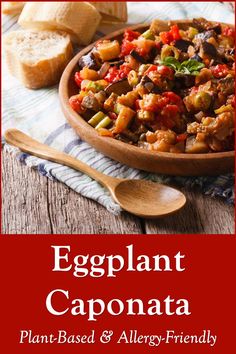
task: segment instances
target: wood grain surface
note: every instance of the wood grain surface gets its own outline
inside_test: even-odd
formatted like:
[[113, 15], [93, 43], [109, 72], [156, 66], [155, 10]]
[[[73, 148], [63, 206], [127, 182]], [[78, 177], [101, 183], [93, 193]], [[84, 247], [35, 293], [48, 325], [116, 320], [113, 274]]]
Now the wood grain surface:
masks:
[[23, 165], [12, 155], [4, 152], [2, 158], [2, 234], [45, 234], [49, 233], [56, 234], [112, 234], [116, 233], [125, 234], [138, 234], [142, 233], [151, 234], [186, 234], [190, 233], [199, 234], [234, 234], [234, 208], [217, 199], [204, 196], [199, 192], [182, 190], [187, 198], [187, 204], [183, 210], [172, 216], [156, 220], [143, 220], [124, 212], [118, 217], [111, 214], [103, 207], [97, 203], [81, 196], [64, 185], [41, 176], [35, 171]]
[[124, 210], [139, 217], [143, 217], [154, 218], [172, 214], [180, 209], [185, 205], [186, 201], [184, 194], [168, 186], [150, 181], [133, 179], [127, 179], [115, 178], [102, 173], [70, 155], [55, 149], [32, 138], [28, 135], [17, 129], [7, 129], [4, 135], [6, 142], [18, 148], [22, 151], [41, 158], [61, 164], [82, 172], [101, 184], [108, 189], [112, 197], [122, 208]]

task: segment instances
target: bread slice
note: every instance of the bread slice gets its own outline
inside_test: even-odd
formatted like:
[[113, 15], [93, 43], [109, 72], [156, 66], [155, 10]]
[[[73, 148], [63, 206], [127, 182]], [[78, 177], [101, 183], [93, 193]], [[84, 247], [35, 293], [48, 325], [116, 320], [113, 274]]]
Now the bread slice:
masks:
[[127, 20], [127, 3], [125, 2], [112, 2], [109, 1], [105, 2], [91, 2], [92, 5], [100, 12], [102, 16], [102, 20], [105, 22], [113, 23], [120, 22], [126, 22]]
[[94, 6], [87, 2], [28, 2], [25, 6], [19, 18], [18, 23], [24, 28], [43, 30], [60, 30], [65, 31], [71, 35], [74, 41], [81, 45], [86, 45], [90, 43], [95, 33], [101, 19], [101, 16]]
[[2, 2], [2, 12], [5, 14], [11, 15], [20, 13], [22, 10], [25, 4], [25, 2]]
[[71, 58], [73, 54], [72, 46], [69, 35], [62, 32], [21, 30], [11, 32], [4, 37], [3, 44], [6, 56], [6, 60], [11, 74], [21, 81], [25, 86], [31, 89], [36, 89], [53, 85], [58, 82], [64, 69]]

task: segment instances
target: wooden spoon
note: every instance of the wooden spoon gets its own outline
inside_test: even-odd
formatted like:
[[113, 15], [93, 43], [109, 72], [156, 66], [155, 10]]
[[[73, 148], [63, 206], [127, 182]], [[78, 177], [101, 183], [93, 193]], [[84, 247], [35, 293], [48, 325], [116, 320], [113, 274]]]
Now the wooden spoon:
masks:
[[175, 212], [184, 206], [186, 199], [184, 195], [179, 191], [171, 187], [150, 181], [133, 179], [124, 179], [114, 178], [101, 173], [75, 158], [39, 142], [31, 138], [31, 137], [16, 129], [8, 129], [5, 133], [5, 138], [8, 143], [17, 147], [23, 151], [47, 160], [62, 164], [85, 173], [106, 187], [110, 192], [114, 200], [125, 210], [140, 217], [153, 218], [164, 216]]

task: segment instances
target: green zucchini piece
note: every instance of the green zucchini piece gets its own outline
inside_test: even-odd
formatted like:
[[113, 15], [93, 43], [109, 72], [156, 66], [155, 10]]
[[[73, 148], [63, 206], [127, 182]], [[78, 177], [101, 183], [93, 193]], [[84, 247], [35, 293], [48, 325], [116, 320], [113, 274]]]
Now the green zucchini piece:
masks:
[[155, 36], [154, 35], [149, 28], [148, 30], [143, 33], [142, 36], [143, 37], [146, 39], [155, 40]]
[[101, 111], [100, 111], [94, 115], [88, 122], [91, 126], [96, 127], [103, 118], [107, 116]]
[[113, 121], [107, 116], [101, 120], [96, 126], [95, 128], [96, 130], [100, 128], [105, 128]]

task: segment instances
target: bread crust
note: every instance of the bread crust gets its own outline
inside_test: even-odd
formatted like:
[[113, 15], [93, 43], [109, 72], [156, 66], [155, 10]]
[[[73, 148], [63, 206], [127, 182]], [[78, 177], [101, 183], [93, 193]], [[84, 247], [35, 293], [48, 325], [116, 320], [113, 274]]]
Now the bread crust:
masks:
[[[45, 87], [51, 86], [59, 82], [61, 76], [66, 66], [73, 55], [73, 50], [71, 42], [69, 36], [65, 46], [62, 52], [55, 55], [50, 58], [38, 60], [32, 63], [27, 62], [20, 58], [14, 46], [12, 46], [7, 42], [8, 40], [7, 35], [4, 39], [4, 45], [6, 60], [10, 73], [15, 77], [22, 82], [25, 87], [32, 89], [37, 89]], [[25, 32], [23, 31], [16, 31], [9, 34], [10, 36], [19, 35], [19, 32]]]
[[91, 41], [100, 22], [101, 16], [94, 6], [87, 2], [28, 2], [25, 6], [19, 18], [18, 23], [24, 28], [47, 30], [64, 30], [72, 36], [72, 40], [81, 45], [88, 45]]

